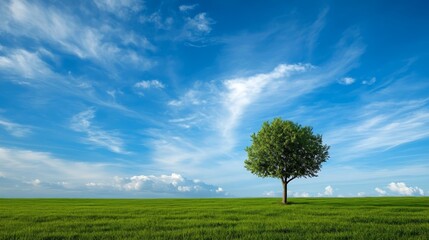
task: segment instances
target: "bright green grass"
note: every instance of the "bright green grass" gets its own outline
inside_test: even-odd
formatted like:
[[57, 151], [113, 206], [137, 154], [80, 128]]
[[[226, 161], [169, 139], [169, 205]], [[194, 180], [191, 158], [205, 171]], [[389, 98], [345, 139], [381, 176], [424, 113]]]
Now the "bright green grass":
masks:
[[0, 199], [0, 239], [238, 239], [379, 239], [429, 239], [429, 198], [326, 198], [291, 199], [292, 205], [282, 206], [279, 199], [158, 199], [132, 200], [88, 199]]

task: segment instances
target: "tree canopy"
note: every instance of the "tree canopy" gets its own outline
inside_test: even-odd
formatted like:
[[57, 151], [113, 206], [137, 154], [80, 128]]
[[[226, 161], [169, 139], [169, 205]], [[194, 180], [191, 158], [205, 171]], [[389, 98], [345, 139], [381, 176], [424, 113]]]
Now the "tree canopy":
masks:
[[283, 203], [287, 203], [287, 184], [294, 179], [304, 177], [315, 177], [320, 170], [322, 165], [329, 157], [329, 146], [323, 144], [321, 134], [314, 134], [312, 128], [308, 126], [302, 126], [291, 121], [285, 121], [280, 118], [276, 118], [271, 122], [264, 122], [259, 132], [251, 134], [252, 145], [246, 148], [248, 159], [245, 160], [245, 168], [251, 172], [261, 177], [267, 177], [280, 178], [283, 185]]

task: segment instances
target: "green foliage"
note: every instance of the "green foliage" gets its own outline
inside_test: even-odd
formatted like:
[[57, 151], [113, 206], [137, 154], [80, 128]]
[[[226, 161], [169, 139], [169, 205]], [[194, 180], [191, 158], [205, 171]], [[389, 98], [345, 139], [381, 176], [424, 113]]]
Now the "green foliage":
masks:
[[264, 122], [260, 131], [256, 134], [252, 134], [252, 146], [245, 148], [248, 154], [248, 158], [245, 162], [245, 167], [254, 174], [263, 177], [269, 177], [280, 178], [286, 184], [293, 179], [303, 177], [314, 177], [321, 168], [321, 164], [329, 158], [329, 146], [323, 144], [321, 135], [313, 134], [312, 128], [307, 126], [303, 127], [300, 125], [290, 121], [284, 121], [280, 118], [276, 118], [271, 122]]
[[274, 198], [255, 199], [115, 199], [0, 199], [0, 239], [121, 239], [318, 239], [360, 239], [365, 240], [378, 239], [429, 239], [429, 197], [415, 197], [403, 198], [389, 197], [385, 198], [295, 198], [287, 209]]

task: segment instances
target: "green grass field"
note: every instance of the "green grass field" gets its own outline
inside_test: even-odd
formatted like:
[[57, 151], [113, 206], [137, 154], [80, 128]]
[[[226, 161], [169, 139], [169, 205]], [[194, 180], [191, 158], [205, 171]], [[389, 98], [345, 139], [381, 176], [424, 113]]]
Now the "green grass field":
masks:
[[323, 198], [291, 199], [292, 204], [286, 206], [280, 205], [280, 199], [179, 199], [54, 199], [0, 199], [0, 239], [238, 239], [387, 239], [429, 239], [429, 198], [401, 198]]

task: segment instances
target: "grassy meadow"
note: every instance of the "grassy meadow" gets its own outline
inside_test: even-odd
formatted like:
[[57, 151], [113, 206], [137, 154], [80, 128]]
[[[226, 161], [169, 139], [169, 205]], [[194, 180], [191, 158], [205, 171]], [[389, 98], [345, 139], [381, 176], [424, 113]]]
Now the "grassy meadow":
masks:
[[393, 197], [389, 198], [300, 198], [290, 199], [292, 204], [286, 206], [280, 205], [280, 199], [267, 198], [231, 199], [0, 199], [0, 239], [366, 239], [425, 239], [429, 239], [429, 198], [425, 197]]

